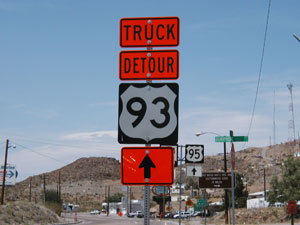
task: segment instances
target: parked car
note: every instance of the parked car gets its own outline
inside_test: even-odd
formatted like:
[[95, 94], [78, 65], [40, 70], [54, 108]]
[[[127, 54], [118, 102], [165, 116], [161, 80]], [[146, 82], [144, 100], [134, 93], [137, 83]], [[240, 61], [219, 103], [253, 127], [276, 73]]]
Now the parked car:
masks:
[[[189, 212], [181, 212], [180, 214], [181, 218], [190, 218], [191, 217], [191, 213]], [[179, 217], [179, 213], [178, 213], [172, 217], [175, 219], [178, 219]]]
[[176, 216], [176, 213], [174, 212], [169, 212], [165, 214], [164, 218], [173, 218], [175, 214]]
[[127, 217], [131, 218], [134, 217], [134, 213], [127, 213]]
[[91, 211], [90, 214], [91, 215], [98, 215], [96, 214], [100, 215], [102, 213], [97, 209], [95, 209]]
[[195, 211], [192, 215], [192, 217], [201, 216], [202, 212], [198, 211], [196, 213]]
[[143, 218], [144, 216], [143, 212], [139, 211], [136, 212], [138, 212], [136, 216], [138, 218]]
[[144, 216], [143, 212], [141, 211], [135, 211], [137, 212], [129, 213], [128, 212], [127, 217], [132, 217], [143, 218]]
[[201, 211], [199, 211], [192, 214], [193, 217], [199, 216], [202, 217], [209, 217], [210, 215], [210, 211], [208, 210], [204, 210], [206, 211], [203, 210]]

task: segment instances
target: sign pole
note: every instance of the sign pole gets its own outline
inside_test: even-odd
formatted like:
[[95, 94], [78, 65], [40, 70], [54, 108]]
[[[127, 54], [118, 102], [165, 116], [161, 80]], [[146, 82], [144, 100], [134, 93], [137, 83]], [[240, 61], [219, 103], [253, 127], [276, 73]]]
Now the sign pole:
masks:
[[[226, 196], [224, 196], [225, 200], [225, 224], [228, 224], [228, 193], [227, 189], [224, 189], [225, 193], [224, 195]], [[224, 172], [227, 173], [227, 166], [226, 151], [226, 142], [224, 142]]]
[[2, 184], [1, 199], [1, 205], [4, 205], [4, 198], [5, 182], [6, 172], [7, 160], [7, 156], [9, 141], [7, 138], [6, 143], [5, 157], [4, 164], [3, 177]]
[[[234, 197], [235, 199], [234, 191], [235, 187], [234, 186], [234, 166], [235, 168], [234, 161], [235, 161], [234, 156], [234, 146], [233, 142], [231, 142], [232, 146], [231, 153], [231, 164], [232, 162], [231, 170], [231, 174], [232, 180], [231, 178], [232, 186], [232, 217], [233, 225], [235, 225], [235, 201]], [[230, 131], [230, 136], [233, 137], [233, 131]]]
[[128, 204], [129, 206], [128, 201], [129, 191], [128, 187], [129, 188], [128, 184], [126, 187], [127, 196], [126, 207], [126, 212], [127, 216], [129, 213], [129, 209]]
[[[144, 186], [144, 225], [150, 225], [150, 186]], [[151, 144], [147, 144], [144, 146], [149, 147], [151, 146]]]
[[[150, 186], [144, 186], [144, 225], [150, 225]], [[152, 83], [152, 81], [151, 80], [147, 80], [146, 83]], [[151, 147], [151, 144], [147, 144], [144, 146], [148, 147]], [[152, 50], [152, 47], [147, 47], [147, 50]]]
[[180, 164], [180, 185], [179, 183], [180, 187], [179, 185], [180, 189], [180, 197], [179, 201], [180, 199], [179, 208], [179, 225], [181, 225], [181, 204], [182, 200], [181, 202], [182, 194], [181, 186], [182, 184], [182, 160], [183, 162], [182, 153], [182, 147], [184, 146], [180, 145], [180, 160], [179, 158]]

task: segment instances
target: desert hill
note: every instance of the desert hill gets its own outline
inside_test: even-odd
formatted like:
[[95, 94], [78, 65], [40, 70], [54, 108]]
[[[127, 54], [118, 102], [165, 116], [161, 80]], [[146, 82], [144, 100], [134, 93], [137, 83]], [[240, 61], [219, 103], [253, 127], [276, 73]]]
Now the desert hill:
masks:
[[[127, 194], [122, 191], [122, 186], [120, 182], [120, 162], [114, 158], [94, 157], [88, 158], [81, 158], [70, 164], [54, 171], [29, 178], [13, 186], [6, 189], [6, 199], [10, 201], [21, 200], [29, 200], [29, 189], [30, 179], [32, 179], [31, 200], [38, 202], [42, 200], [44, 176], [46, 181], [46, 189], [57, 190], [59, 181], [59, 172], [60, 176], [61, 198], [66, 202], [76, 202], [82, 206], [90, 208], [99, 207], [104, 199], [106, 191], [106, 187], [110, 186], [110, 194], [119, 193]], [[248, 148], [235, 153], [236, 171], [245, 177], [245, 186], [247, 183], [247, 188], [250, 193], [263, 190], [263, 168], [265, 166], [267, 190], [269, 187], [269, 183], [272, 177], [280, 174], [280, 169], [281, 161], [285, 159], [289, 156], [294, 156], [294, 152], [300, 152], [299, 141], [295, 143], [289, 143], [279, 144], [275, 146], [269, 146], [261, 148]], [[215, 156], [205, 156], [205, 161], [203, 165], [203, 172], [212, 172], [223, 171], [224, 167], [223, 154], [219, 154]], [[137, 186], [132, 188], [133, 194], [133, 199], [139, 199], [143, 198], [142, 186]], [[227, 167], [229, 172], [231, 168], [230, 165], [230, 149], [227, 149]], [[223, 194], [223, 190], [215, 190], [212, 196], [219, 197]], [[176, 182], [179, 182], [179, 166], [176, 169]], [[187, 182], [187, 177], [183, 174], [183, 183]], [[187, 191], [185, 194], [189, 194]]]

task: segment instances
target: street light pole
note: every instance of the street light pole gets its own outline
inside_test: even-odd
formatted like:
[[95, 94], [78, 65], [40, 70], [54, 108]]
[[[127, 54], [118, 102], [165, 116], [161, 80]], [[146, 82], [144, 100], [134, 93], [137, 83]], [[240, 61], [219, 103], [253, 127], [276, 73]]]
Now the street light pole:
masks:
[[[227, 189], [224, 189], [224, 194], [225, 206], [224, 204], [225, 208], [224, 210], [225, 212], [225, 224], [228, 224], [228, 193]], [[226, 142], [224, 142], [224, 172], [227, 173], [227, 167], [226, 152]]]
[[5, 204], [4, 203], [4, 197], [5, 183], [6, 171], [7, 161], [7, 157], [8, 149], [9, 141], [7, 138], [6, 143], [5, 157], [4, 164], [3, 177], [2, 184], [1, 199], [1, 205]]
[[[228, 204], [229, 206], [228, 190], [226, 189], [224, 189], [224, 195], [225, 205], [224, 203], [225, 209], [224, 208], [225, 217], [225, 224], [228, 224]], [[224, 142], [224, 171], [226, 174], [227, 170], [227, 166], [226, 153], [226, 142]], [[197, 133], [194, 135], [199, 136], [205, 134], [213, 134], [219, 136], [223, 136], [219, 134], [214, 132], [199, 132], [201, 133]]]

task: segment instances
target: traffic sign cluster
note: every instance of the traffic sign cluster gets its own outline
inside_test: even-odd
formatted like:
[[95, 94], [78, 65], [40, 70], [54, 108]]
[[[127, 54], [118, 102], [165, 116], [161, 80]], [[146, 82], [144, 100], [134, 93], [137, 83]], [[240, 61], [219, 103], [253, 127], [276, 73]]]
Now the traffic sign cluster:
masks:
[[[146, 47], [147, 50], [121, 51], [119, 55], [119, 79], [122, 81], [143, 80], [147, 82], [143, 83], [121, 83], [119, 86], [119, 109], [118, 132], [118, 142], [121, 144], [145, 144], [147, 147], [127, 147], [122, 148], [121, 159], [121, 182], [125, 185], [170, 185], [174, 183], [174, 149], [169, 145], [176, 145], [178, 140], [178, 109], [179, 101], [178, 99], [179, 87], [177, 83], [152, 83], [152, 80], [174, 80], [179, 78], [179, 54], [178, 50], [152, 50], [153, 47], [167, 47], [179, 45], [179, 17], [148, 17], [146, 18], [124, 18], [120, 20], [120, 46], [125, 48], [132, 47]], [[165, 147], [150, 147], [151, 144], [165, 145]]]
[[195, 164], [198, 163], [204, 163], [204, 145], [186, 145], [185, 148], [185, 163], [192, 163], [192, 165], [187, 165], [186, 169], [187, 175], [188, 176], [197, 177], [201, 177], [202, 175], [202, 166], [199, 166]]

